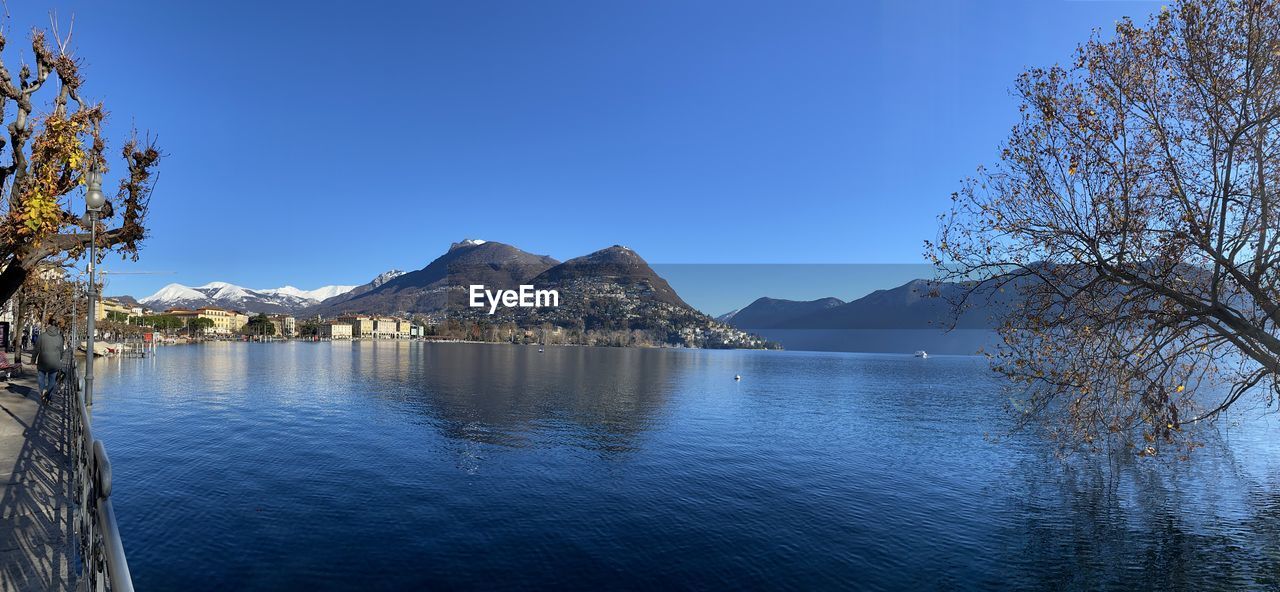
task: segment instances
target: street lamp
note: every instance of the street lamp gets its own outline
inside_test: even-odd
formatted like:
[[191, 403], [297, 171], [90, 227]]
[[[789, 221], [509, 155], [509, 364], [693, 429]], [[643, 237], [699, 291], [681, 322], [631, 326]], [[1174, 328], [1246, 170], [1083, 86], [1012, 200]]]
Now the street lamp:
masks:
[[93, 367], [95, 354], [94, 345], [96, 310], [96, 281], [95, 276], [96, 254], [96, 229], [98, 216], [105, 202], [105, 197], [101, 190], [101, 173], [93, 166], [86, 174], [86, 186], [85, 201], [91, 229], [91, 238], [88, 267], [89, 277], [87, 336], [87, 343], [84, 392], [87, 405], [93, 405]]

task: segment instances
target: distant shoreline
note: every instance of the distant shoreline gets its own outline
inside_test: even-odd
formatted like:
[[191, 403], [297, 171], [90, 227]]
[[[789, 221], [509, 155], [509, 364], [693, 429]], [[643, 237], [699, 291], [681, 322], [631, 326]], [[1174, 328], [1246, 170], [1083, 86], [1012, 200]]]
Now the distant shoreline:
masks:
[[[215, 343], [325, 343], [335, 344], [348, 343], [354, 344], [365, 343], [458, 344], [473, 344], [549, 348], [585, 348], [653, 350], [710, 351], [770, 351], [800, 353], [856, 354], [896, 356], [911, 356], [915, 350], [870, 350], [806, 349], [802, 348], [788, 349], [728, 348], [701, 348], [671, 345], [656, 346], [638, 345], [619, 346], [579, 344], [531, 344], [489, 341], [445, 339], [380, 340], [370, 339], [331, 340], [275, 339], [264, 341], [252, 341], [225, 339], [215, 339], [197, 341], [169, 343], [164, 345], [201, 345]], [[928, 357], [982, 357], [983, 353], [977, 352], [963, 353], [959, 352], [943, 351], [938, 352], [930, 351]]]
[[[528, 347], [587, 347], [609, 349], [671, 349], [699, 351], [787, 351], [783, 348], [708, 348], [677, 345], [606, 345], [563, 343], [549, 344], [523, 343], [513, 343], [505, 341], [493, 341], [449, 339], [320, 339], [280, 338], [263, 340], [251, 339], [219, 339], [183, 340], [159, 343], [163, 346], [201, 345], [213, 343], [386, 343], [425, 343], [506, 345]], [[114, 347], [129, 344], [124, 342], [116, 342], [108, 345]]]

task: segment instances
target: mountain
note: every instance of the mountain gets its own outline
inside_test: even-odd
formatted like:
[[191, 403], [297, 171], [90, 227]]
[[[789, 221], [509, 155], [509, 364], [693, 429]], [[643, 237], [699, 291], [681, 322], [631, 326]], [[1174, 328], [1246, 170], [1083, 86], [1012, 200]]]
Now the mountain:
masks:
[[[953, 316], [952, 304], [968, 288], [962, 284], [918, 279], [894, 288], [879, 290], [845, 304], [833, 297], [811, 301], [796, 301], [761, 298], [739, 312], [729, 321], [732, 325], [745, 329], [939, 329], [948, 326]], [[971, 307], [956, 321], [955, 329], [989, 329], [995, 327], [995, 319], [1008, 310], [1011, 298], [986, 290], [970, 299]]]
[[515, 289], [560, 262], [550, 257], [532, 254], [500, 242], [468, 239], [452, 244], [448, 251], [419, 270], [399, 275], [358, 293], [354, 290], [346, 297], [327, 300], [307, 310], [308, 314], [331, 316], [343, 313], [390, 314], [399, 313], [430, 313], [453, 307], [464, 307], [467, 286], [480, 283], [491, 289]]
[[331, 285], [312, 290], [302, 290], [292, 286], [285, 286], [281, 288], [266, 290], [259, 290], [259, 292], [270, 294], [294, 296], [310, 300], [321, 301], [350, 292], [358, 286], [351, 285]]
[[[527, 330], [552, 328], [562, 342], [617, 345], [638, 344], [714, 347], [761, 347], [767, 345], [761, 339], [714, 320], [689, 306], [637, 253], [618, 244], [562, 263], [550, 257], [529, 253], [504, 243], [469, 239], [451, 244], [448, 251], [419, 270], [394, 277], [376, 285], [368, 285], [306, 309], [305, 315], [337, 316], [345, 313], [413, 315], [442, 330], [460, 330], [459, 326], [484, 327], [519, 327]], [[556, 290], [560, 305], [531, 308], [514, 307], [478, 308], [469, 306], [469, 286], [482, 285], [489, 291], [518, 289], [522, 285], [531, 285], [538, 290]], [[467, 339], [484, 338], [480, 333], [465, 333]]]
[[369, 282], [355, 287], [341, 294], [322, 299], [319, 305], [323, 305], [332, 306], [349, 300], [380, 286], [393, 279], [405, 274], [403, 270], [393, 269], [382, 273]]
[[204, 307], [219, 307], [257, 313], [291, 313], [315, 302], [299, 296], [271, 291], [252, 290], [224, 282], [213, 282], [199, 287], [190, 287], [175, 283], [169, 284], [153, 295], [140, 299], [139, 303], [154, 310], [189, 309]]
[[127, 295], [122, 295], [118, 296], [105, 296], [104, 298], [108, 300], [113, 300], [129, 306], [139, 306], [140, 304], [133, 296]]
[[923, 349], [931, 353], [969, 355], [998, 346], [999, 340], [993, 330], [999, 318], [1011, 311], [1014, 300], [1011, 293], [985, 288], [976, 291], [968, 301], [969, 306], [957, 321], [953, 316], [953, 303], [969, 289], [969, 285], [920, 279], [890, 289], [880, 290], [846, 303], [834, 298], [801, 301], [761, 298], [734, 314], [728, 321], [734, 327], [760, 335], [789, 349], [800, 350], [892, 353], [906, 353]]
[[679, 307], [692, 309], [678, 295], [668, 282], [653, 271], [644, 259], [627, 247], [615, 245], [587, 255], [569, 260], [547, 270], [534, 278], [533, 283], [540, 288], [548, 286], [561, 287], [563, 297], [565, 292], [599, 292], [601, 287], [616, 289], [612, 294], [625, 293], [632, 299], [649, 299]]
[[1011, 306], [1008, 300], [987, 290], [972, 296], [969, 301], [973, 306], [965, 311], [959, 319], [954, 319], [953, 302], [958, 301], [968, 288], [964, 284], [917, 279], [895, 288], [877, 291], [846, 304], [793, 319], [786, 324], [798, 328], [883, 329], [937, 329], [947, 327], [954, 321], [956, 329], [994, 329], [998, 318]]
[[817, 313], [847, 304], [840, 299], [831, 297], [810, 301], [799, 301], [761, 297], [744, 308], [729, 314], [725, 320], [734, 326], [757, 329], [778, 327], [798, 318]]
[[[502, 309], [498, 314], [481, 317], [490, 322], [515, 322], [518, 326], [531, 327], [551, 325], [565, 329], [578, 336], [598, 335], [584, 340], [588, 343], [600, 343], [600, 335], [612, 336], [606, 342], [616, 344], [626, 344], [638, 339], [653, 344], [667, 344], [697, 347], [769, 347], [762, 339], [718, 321], [688, 305], [665, 280], [654, 271], [643, 258], [627, 247], [615, 245], [581, 257], [575, 258], [550, 268], [532, 279], [530, 283], [538, 289], [554, 289], [559, 293], [560, 305], [556, 307]], [[475, 317], [488, 311], [471, 312]]]
[[[279, 313], [296, 314], [305, 309], [317, 305], [324, 299], [338, 297], [353, 290], [356, 286], [331, 285], [311, 290], [303, 290], [292, 286], [270, 289], [251, 289], [224, 282], [212, 282], [202, 286], [194, 287], [171, 283], [150, 296], [137, 300], [139, 304], [158, 311], [173, 309], [192, 309], [204, 307], [219, 307], [247, 312], [275, 314]], [[132, 297], [124, 296], [117, 299], [133, 301]]]
[[406, 273], [406, 272], [397, 269], [393, 269], [380, 274], [368, 283], [361, 287], [368, 286], [369, 289], [376, 288]]

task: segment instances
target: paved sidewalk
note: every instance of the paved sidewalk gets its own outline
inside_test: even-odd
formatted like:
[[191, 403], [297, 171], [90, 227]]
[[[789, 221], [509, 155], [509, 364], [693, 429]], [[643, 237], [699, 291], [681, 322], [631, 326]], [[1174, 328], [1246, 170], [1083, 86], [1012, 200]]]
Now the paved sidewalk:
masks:
[[7, 381], [0, 380], [0, 590], [69, 590], [74, 588], [78, 564], [73, 532], [74, 503], [72, 468], [69, 446], [71, 429], [67, 397], [57, 393], [48, 405], [39, 404], [34, 366], [24, 364], [25, 374]]

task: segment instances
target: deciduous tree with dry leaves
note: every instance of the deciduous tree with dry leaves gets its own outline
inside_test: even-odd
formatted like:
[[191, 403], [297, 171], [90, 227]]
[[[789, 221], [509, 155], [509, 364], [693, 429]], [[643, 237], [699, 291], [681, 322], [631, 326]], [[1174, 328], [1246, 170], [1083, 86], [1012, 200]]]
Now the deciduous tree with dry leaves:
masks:
[[[81, 256], [90, 244], [89, 220], [73, 210], [71, 200], [78, 192], [90, 170], [106, 173], [109, 169], [102, 127], [106, 113], [103, 104], [87, 101], [82, 95], [81, 63], [68, 52], [70, 37], [60, 39], [55, 29], [53, 44], [42, 30], [31, 33], [31, 48], [34, 71], [24, 62], [15, 78], [5, 60], [0, 58], [0, 111], [9, 120], [7, 141], [0, 137], [0, 160], [8, 153], [9, 162], [0, 166], [0, 304], [9, 301], [39, 263], [55, 255]], [[102, 253], [112, 249], [136, 260], [139, 244], [146, 234], [145, 219], [154, 182], [153, 175], [161, 156], [151, 139], [139, 139], [135, 132], [119, 151], [125, 168], [114, 197], [109, 195], [98, 222], [97, 241]], [[0, 56], [6, 55], [6, 39], [0, 34]]]
[[1004, 290], [1016, 303], [1000, 321], [1001, 347], [991, 355], [993, 366], [1021, 387], [1010, 407], [1021, 421], [1043, 426], [1067, 448], [1184, 454], [1197, 446], [1195, 427], [1247, 402], [1271, 406], [1280, 392], [1280, 33], [1280, 3], [1276, 0], [1184, 0], [1139, 24], [1126, 19], [1078, 47], [1073, 65], [1028, 70], [1013, 87], [1021, 112], [997, 163], [963, 184], [927, 251], [944, 276], [974, 282], [960, 308]]

